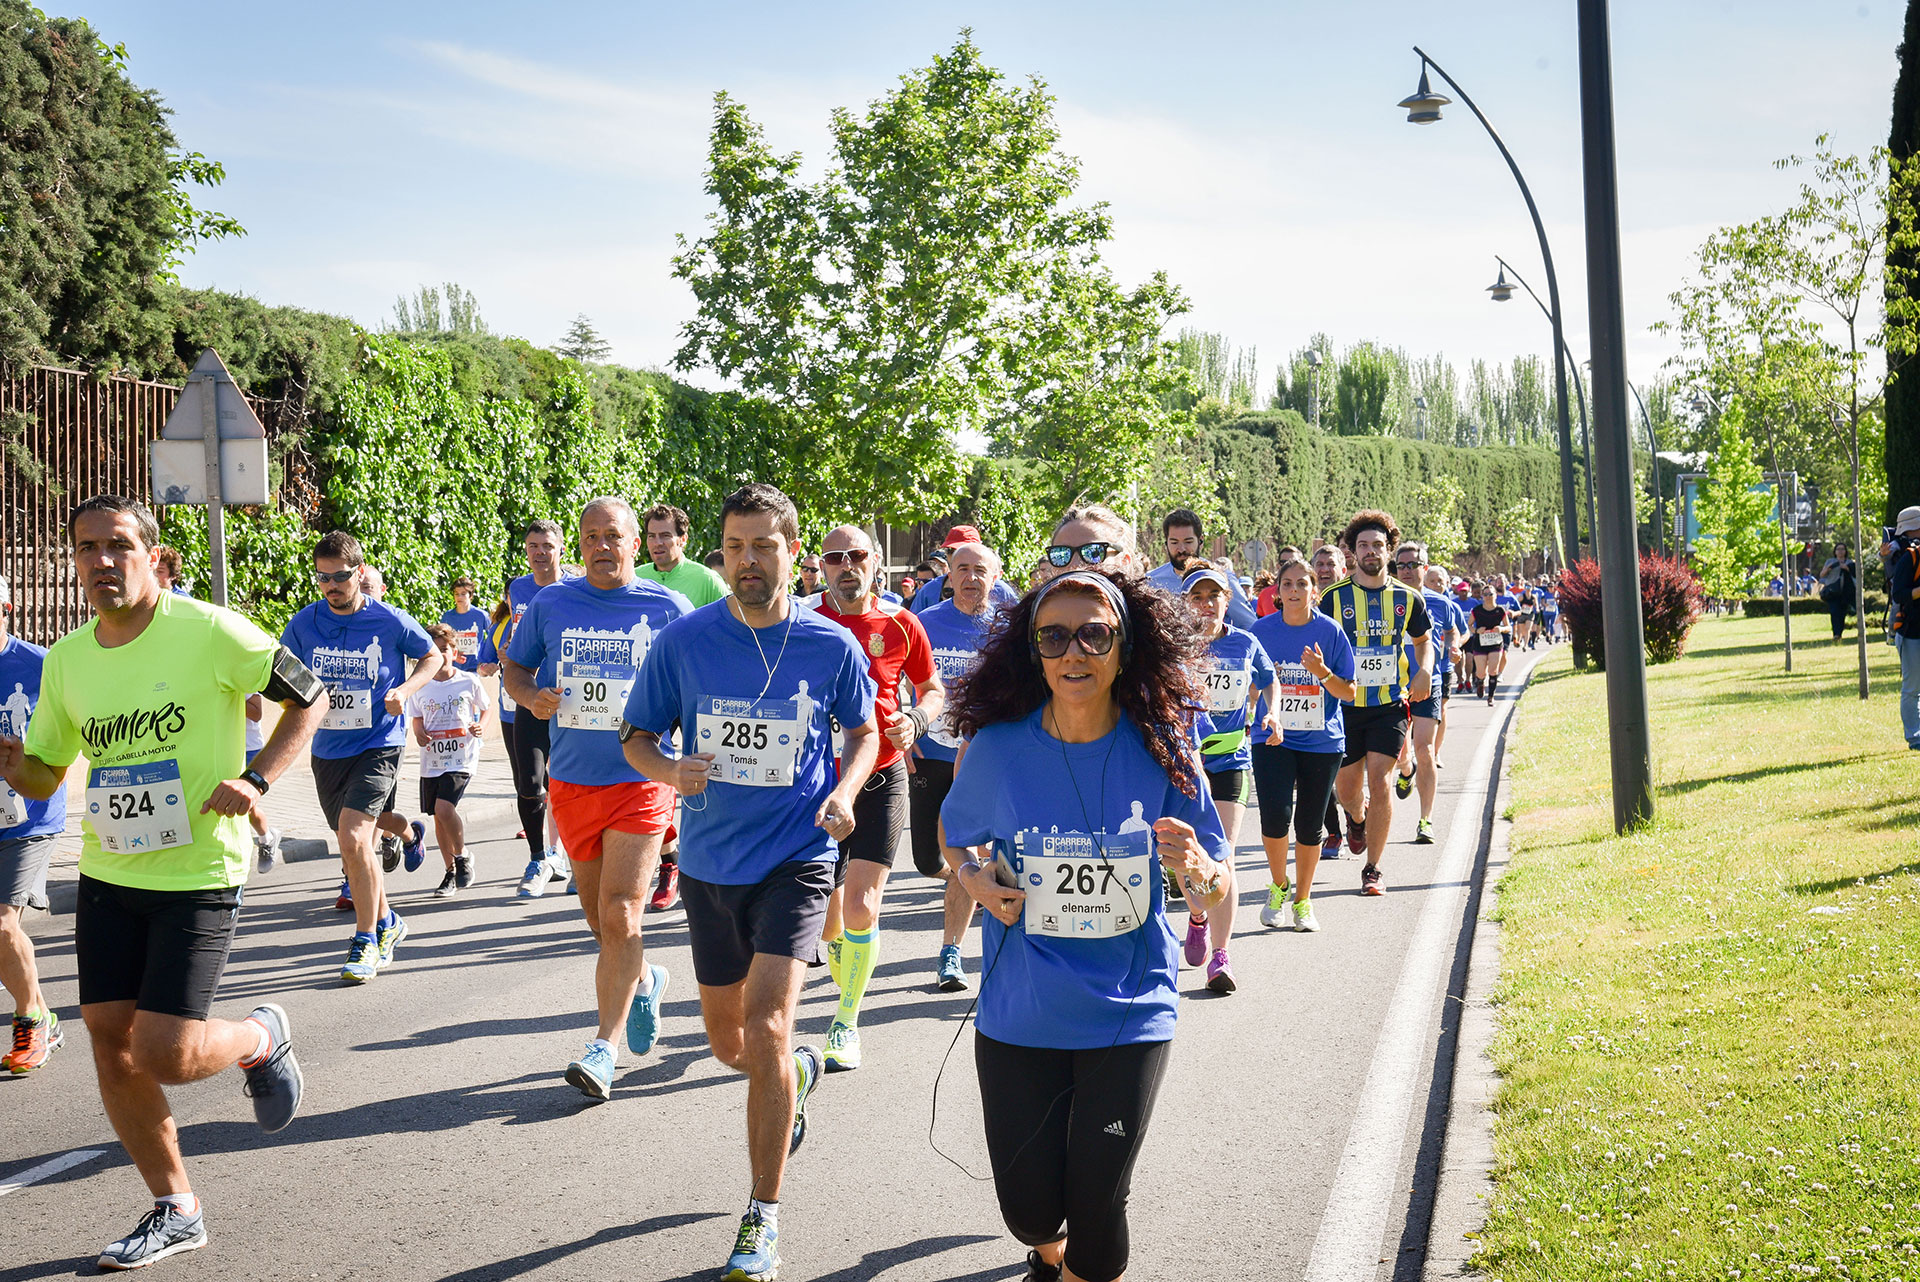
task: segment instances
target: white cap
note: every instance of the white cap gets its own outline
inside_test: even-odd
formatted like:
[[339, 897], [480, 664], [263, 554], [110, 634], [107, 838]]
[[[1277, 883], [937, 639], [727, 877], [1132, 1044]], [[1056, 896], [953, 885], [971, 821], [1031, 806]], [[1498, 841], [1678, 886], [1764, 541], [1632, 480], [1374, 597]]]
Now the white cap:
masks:
[[1896, 534], [1905, 534], [1920, 531], [1920, 506], [1910, 506], [1901, 510], [1896, 518], [1895, 527]]

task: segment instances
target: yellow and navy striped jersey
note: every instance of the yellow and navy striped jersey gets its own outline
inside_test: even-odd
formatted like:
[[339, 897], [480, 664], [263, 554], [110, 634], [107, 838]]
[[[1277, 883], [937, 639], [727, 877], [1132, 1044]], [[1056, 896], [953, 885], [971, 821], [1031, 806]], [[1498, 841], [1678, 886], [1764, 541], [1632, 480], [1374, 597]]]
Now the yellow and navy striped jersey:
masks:
[[1431, 623], [1422, 593], [1390, 578], [1377, 590], [1358, 585], [1349, 576], [1326, 589], [1318, 607], [1343, 628], [1354, 646], [1356, 667], [1354, 707], [1378, 707], [1400, 702], [1411, 679], [1406, 641], [1430, 635]]

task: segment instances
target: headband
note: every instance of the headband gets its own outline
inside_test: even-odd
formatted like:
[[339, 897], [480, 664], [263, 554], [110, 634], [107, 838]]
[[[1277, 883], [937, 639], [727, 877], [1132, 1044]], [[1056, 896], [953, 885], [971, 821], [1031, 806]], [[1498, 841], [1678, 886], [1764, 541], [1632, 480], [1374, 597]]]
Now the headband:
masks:
[[1039, 608], [1048, 596], [1063, 585], [1071, 583], [1093, 586], [1101, 592], [1115, 611], [1123, 642], [1130, 639], [1130, 615], [1124, 596], [1110, 576], [1092, 570], [1076, 570], [1059, 575], [1049, 580], [1036, 591], [1033, 598], [1031, 618], [1036, 626]]

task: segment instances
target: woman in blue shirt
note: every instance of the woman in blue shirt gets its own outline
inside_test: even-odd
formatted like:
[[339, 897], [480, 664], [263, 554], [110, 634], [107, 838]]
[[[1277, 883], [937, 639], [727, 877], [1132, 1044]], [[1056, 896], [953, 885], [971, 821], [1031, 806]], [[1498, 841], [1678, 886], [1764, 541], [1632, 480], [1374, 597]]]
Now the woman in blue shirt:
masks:
[[969, 744], [941, 813], [948, 858], [966, 891], [986, 908], [976, 1050], [987, 1142], [1003, 1219], [1029, 1250], [1028, 1278], [1110, 1282], [1123, 1274], [1129, 1253], [1126, 1204], [1131, 1172], [1150, 1119], [1175, 1026], [1177, 957], [1159, 869], [1176, 871], [1197, 903], [1217, 906], [1228, 884], [1226, 841], [1185, 728], [1205, 643], [1178, 602], [1141, 580], [1076, 569], [1053, 578], [1014, 606], [951, 697], [947, 721]]

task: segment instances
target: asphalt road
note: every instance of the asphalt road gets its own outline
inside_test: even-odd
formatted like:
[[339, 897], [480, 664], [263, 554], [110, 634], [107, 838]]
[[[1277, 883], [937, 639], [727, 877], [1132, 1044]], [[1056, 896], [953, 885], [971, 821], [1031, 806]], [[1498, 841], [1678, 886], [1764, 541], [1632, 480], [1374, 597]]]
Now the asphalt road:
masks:
[[[673, 972], [660, 1045], [643, 1060], [624, 1052], [613, 1101], [593, 1106], [560, 1079], [592, 1026], [592, 944], [569, 896], [517, 901], [512, 889], [525, 853], [502, 818], [477, 846], [482, 879], [459, 899], [432, 900], [438, 864], [396, 878], [395, 901], [412, 927], [393, 968], [362, 990], [337, 982], [351, 921], [331, 907], [337, 876], [330, 861], [292, 863], [249, 885], [242, 927], [216, 1011], [233, 1018], [269, 998], [289, 1009], [307, 1085], [302, 1117], [275, 1137], [258, 1133], [236, 1071], [170, 1093], [211, 1237], [209, 1248], [156, 1265], [168, 1278], [695, 1279], [717, 1276], [745, 1201], [744, 1082], [707, 1056], [680, 910], [649, 918], [649, 954]], [[1132, 1190], [1133, 1277], [1411, 1278], [1419, 1275], [1451, 1066], [1450, 1002], [1464, 971], [1462, 923], [1489, 816], [1490, 729], [1504, 723], [1515, 681], [1495, 709], [1456, 699], [1435, 812], [1437, 844], [1413, 846], [1414, 802], [1397, 806], [1383, 899], [1358, 896], [1359, 859], [1323, 864], [1315, 894], [1321, 934], [1265, 931], [1256, 920], [1266, 881], [1254, 812], [1239, 834], [1240, 912], [1233, 953], [1241, 991], [1223, 999], [1204, 991], [1204, 973], [1186, 972], [1175, 1053]], [[967, 1018], [972, 994], [940, 994], [932, 984], [940, 895], [902, 853], [883, 919], [883, 952], [862, 1019], [865, 1068], [827, 1078], [811, 1107], [811, 1136], [790, 1167], [782, 1214], [783, 1279], [984, 1282], [1022, 1277], [1024, 1249], [1003, 1232], [987, 1172]], [[130, 1228], [149, 1200], [104, 1120], [76, 1003], [70, 916], [38, 927], [42, 976], [68, 1037], [47, 1069], [0, 1083], [0, 1223], [8, 1226], [0, 1282], [91, 1273], [98, 1249]], [[823, 968], [805, 990], [799, 1025], [809, 1041], [823, 1037], [836, 997]], [[25, 1173], [90, 1150], [61, 1171], [8, 1190]], [[979, 971], [977, 929], [967, 948], [969, 974]]]

